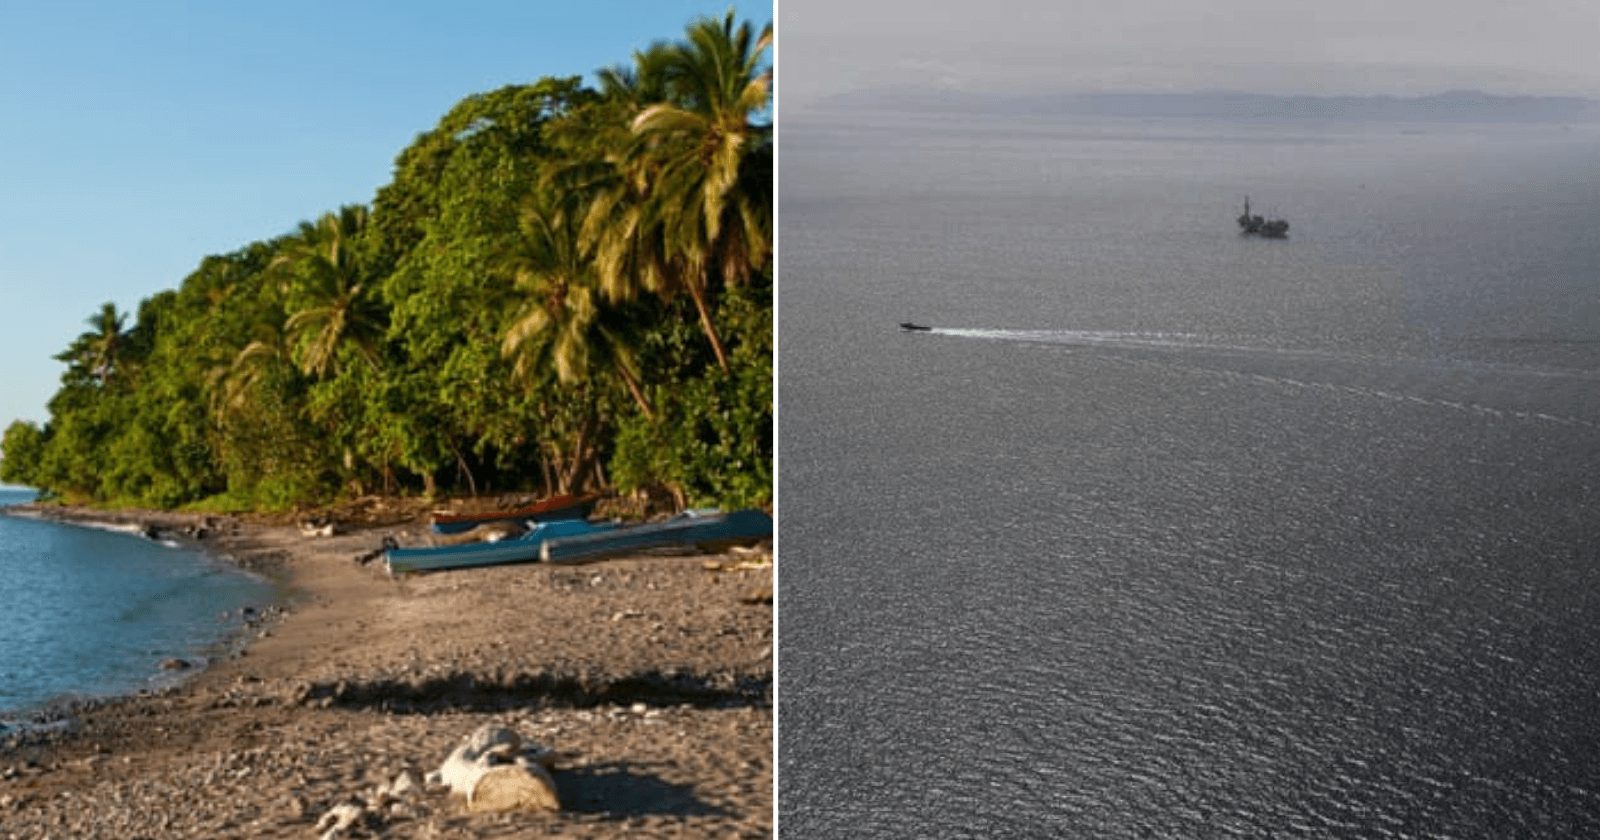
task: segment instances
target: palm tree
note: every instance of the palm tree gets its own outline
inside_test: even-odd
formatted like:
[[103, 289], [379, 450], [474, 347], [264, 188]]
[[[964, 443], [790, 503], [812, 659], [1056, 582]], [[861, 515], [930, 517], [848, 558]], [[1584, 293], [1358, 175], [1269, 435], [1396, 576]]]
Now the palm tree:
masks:
[[219, 423], [228, 415], [241, 409], [249, 402], [251, 393], [278, 372], [287, 370], [292, 361], [292, 354], [281, 331], [271, 324], [257, 324], [254, 339], [237, 353], [230, 361], [213, 367], [208, 377], [212, 387], [212, 413]]
[[636, 112], [667, 97], [665, 82], [660, 70], [662, 65], [661, 57], [671, 46], [666, 42], [656, 42], [645, 50], [635, 52], [633, 66], [618, 64], [595, 71], [602, 98], [614, 102], [626, 102]]
[[110, 378], [117, 365], [126, 333], [127, 314], [118, 312], [114, 303], [105, 302], [97, 315], [90, 318], [87, 323], [94, 329], [89, 347], [92, 373], [103, 382]]
[[370, 215], [364, 206], [346, 206], [336, 213], [325, 214], [316, 224], [302, 222], [298, 235], [273, 265], [292, 274], [291, 301], [298, 296], [300, 304], [283, 326], [301, 372], [320, 379], [337, 370], [339, 350], [348, 343], [370, 366], [378, 366], [376, 342], [381, 330], [381, 310], [363, 280], [353, 241], [366, 229]]
[[76, 366], [99, 384], [104, 385], [109, 381], [117, 368], [128, 334], [126, 330], [127, 314], [119, 312], [113, 302], [105, 302], [97, 313], [84, 321], [92, 329], [80, 335], [65, 351], [53, 358]]
[[633, 164], [639, 143], [630, 128], [631, 120], [649, 104], [665, 97], [665, 88], [652, 68], [661, 63], [651, 56], [667, 48], [660, 44], [635, 54], [636, 68], [619, 65], [597, 71], [602, 94], [601, 102], [568, 114], [551, 124], [546, 137], [562, 155], [545, 170], [540, 187], [557, 193], [568, 208], [579, 208], [571, 218], [581, 221], [579, 245], [596, 263], [596, 288], [609, 304], [634, 300], [642, 291], [665, 293], [659, 260], [646, 239], [642, 223], [648, 184], [643, 168]]
[[655, 414], [641, 387], [635, 355], [622, 336], [615, 310], [599, 306], [595, 299], [596, 273], [582, 246], [575, 213], [559, 206], [555, 195], [549, 191], [539, 193], [521, 217], [519, 247], [503, 258], [503, 270], [528, 297], [503, 339], [502, 354], [515, 359], [517, 376], [526, 377], [543, 365], [554, 369], [560, 382], [571, 383], [587, 380], [591, 366], [608, 366], [624, 383], [643, 414], [652, 420]]
[[723, 19], [704, 18], [688, 27], [687, 41], [645, 54], [641, 77], [660, 78], [669, 99], [646, 107], [632, 121], [632, 131], [639, 142], [635, 164], [650, 180], [641, 222], [667, 268], [664, 279], [691, 296], [721, 369], [728, 370], [727, 359], [710, 316], [711, 271], [718, 270], [724, 283], [733, 284], [764, 268], [771, 255], [771, 128], [752, 122], [771, 102], [772, 72], [763, 68], [763, 57], [773, 38], [770, 23], [757, 35], [747, 21], [736, 26], [731, 10]]
[[690, 26], [685, 44], [658, 44], [635, 54], [635, 69], [615, 68], [600, 72], [602, 88], [612, 108], [628, 114], [628, 132], [601, 135], [599, 147], [579, 166], [566, 169], [567, 188], [586, 193], [589, 202], [581, 236], [593, 253], [601, 292], [611, 301], [625, 300], [642, 290], [668, 297], [684, 291], [691, 296], [720, 368], [728, 370], [726, 353], [710, 315], [713, 269], [724, 283], [738, 283], [771, 260], [771, 129], [751, 121], [770, 104], [772, 72], [762, 69], [762, 57], [772, 40], [770, 24], [757, 36], [747, 22], [736, 26], [731, 11], [723, 20], [705, 18]]

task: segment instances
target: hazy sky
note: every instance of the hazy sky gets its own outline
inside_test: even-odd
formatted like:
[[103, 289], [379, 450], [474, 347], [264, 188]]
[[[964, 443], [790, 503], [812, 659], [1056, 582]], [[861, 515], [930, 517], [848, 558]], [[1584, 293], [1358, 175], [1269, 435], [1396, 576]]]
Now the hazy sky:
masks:
[[49, 358], [87, 329], [83, 321], [109, 299], [128, 311], [144, 297], [178, 285], [203, 257], [288, 232], [300, 222], [347, 203], [367, 202], [390, 176], [395, 155], [465, 95], [550, 75], [580, 75], [623, 61], [653, 40], [679, 37], [692, 19], [735, 9], [759, 25], [772, 19], [770, 2], [714, 0], [590, 0], [586, 2], [379, 0], [236, 2], [0, 0], [0, 362], [0, 428], [19, 417], [41, 422], [63, 367]]
[[969, 90], [1046, 92], [1239, 90], [1268, 93], [1355, 94], [1423, 94], [1470, 87], [1496, 93], [1567, 94], [1600, 99], [1600, 3], [1591, 0], [1144, 0], [1096, 2], [1040, 0], [791, 0], [780, 4], [779, 105], [801, 111], [824, 95], [853, 89], [915, 85]]

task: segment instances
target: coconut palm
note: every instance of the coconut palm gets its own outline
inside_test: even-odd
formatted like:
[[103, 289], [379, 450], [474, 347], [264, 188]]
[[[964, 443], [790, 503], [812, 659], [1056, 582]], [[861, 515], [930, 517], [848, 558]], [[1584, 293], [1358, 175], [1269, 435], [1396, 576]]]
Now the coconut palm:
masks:
[[711, 319], [709, 303], [713, 272], [726, 284], [738, 283], [766, 266], [771, 254], [771, 129], [753, 122], [771, 103], [772, 70], [763, 68], [763, 57], [773, 38], [770, 24], [756, 34], [748, 21], [736, 25], [731, 10], [723, 19], [705, 18], [689, 26], [685, 41], [642, 55], [641, 77], [659, 78], [669, 97], [640, 111], [631, 124], [637, 142], [633, 162], [636, 175], [649, 183], [638, 225], [655, 259], [664, 265], [663, 280], [691, 296], [721, 368], [727, 369], [726, 355]]
[[590, 132], [595, 141], [564, 173], [566, 189], [582, 192], [589, 202], [581, 237], [594, 256], [599, 288], [609, 301], [625, 300], [644, 290], [666, 297], [689, 293], [720, 368], [727, 370], [726, 353], [711, 317], [712, 279], [735, 284], [766, 265], [771, 254], [771, 130], [752, 121], [770, 104], [772, 76], [761, 64], [772, 37], [770, 24], [758, 36], [747, 22], [736, 26], [731, 12], [724, 19], [703, 19], [690, 26], [685, 43], [655, 45], [635, 54], [634, 68], [611, 68], [599, 74], [608, 107], [627, 121], [628, 131]]
[[648, 246], [641, 223], [648, 186], [643, 168], [632, 164], [638, 142], [630, 128], [631, 122], [650, 102], [658, 101], [666, 94], [657, 74], [640, 71], [658, 63], [648, 56], [667, 47], [657, 44], [650, 51], [635, 53], [636, 68], [619, 65], [597, 71], [603, 96], [600, 102], [568, 114], [550, 125], [545, 136], [561, 155], [546, 168], [540, 186], [559, 195], [567, 207], [574, 208], [572, 218], [581, 221], [579, 245], [596, 264], [595, 287], [605, 301], [614, 304], [632, 300], [642, 292], [663, 292], [666, 286], [660, 275], [660, 263]]
[[364, 206], [346, 206], [336, 213], [327, 213], [314, 224], [302, 223], [297, 236], [273, 265], [289, 274], [290, 300], [299, 302], [283, 327], [302, 373], [321, 379], [337, 370], [340, 349], [349, 344], [370, 366], [378, 366], [376, 343], [382, 329], [381, 308], [363, 280], [354, 240], [367, 228], [369, 213]]
[[507, 331], [502, 344], [503, 355], [514, 358], [516, 375], [526, 378], [538, 367], [546, 366], [554, 370], [561, 383], [586, 381], [592, 368], [608, 368], [621, 379], [643, 414], [653, 419], [653, 410], [641, 387], [635, 354], [625, 341], [614, 310], [601, 307], [596, 300], [596, 273], [582, 246], [576, 213], [558, 205], [553, 192], [538, 193], [520, 218], [518, 247], [502, 259], [502, 270], [528, 298]]
[[634, 65], [618, 64], [595, 71], [602, 99], [613, 102], [624, 102], [631, 106], [635, 113], [654, 103], [665, 100], [667, 96], [665, 81], [661, 72], [662, 64], [661, 58], [671, 47], [668, 42], [659, 41], [644, 50], [634, 51]]
[[127, 314], [119, 312], [113, 302], [105, 302], [97, 313], [84, 321], [92, 329], [82, 334], [63, 352], [53, 358], [75, 366], [102, 385], [108, 382], [117, 368], [128, 336], [126, 329]]
[[278, 373], [287, 371], [292, 362], [292, 354], [281, 331], [271, 324], [256, 324], [254, 338], [230, 360], [212, 368], [208, 376], [211, 387], [211, 410], [218, 423], [228, 415], [245, 407], [249, 402], [251, 393], [260, 385]]
[[114, 303], [108, 302], [103, 304], [99, 313], [88, 320], [89, 325], [94, 328], [89, 346], [91, 372], [102, 381], [108, 380], [117, 366], [126, 335], [127, 314], [118, 312]]

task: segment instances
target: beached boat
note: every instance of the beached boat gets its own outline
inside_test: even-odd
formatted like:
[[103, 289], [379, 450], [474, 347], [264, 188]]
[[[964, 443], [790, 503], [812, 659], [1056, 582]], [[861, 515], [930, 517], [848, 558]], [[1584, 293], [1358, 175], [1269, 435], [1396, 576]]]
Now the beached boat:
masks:
[[920, 325], [910, 322], [902, 322], [898, 325], [902, 331], [909, 331], [930, 332], [933, 327]]
[[1241, 229], [1241, 233], [1245, 235], [1255, 235], [1270, 238], [1286, 238], [1290, 226], [1287, 220], [1279, 219], [1269, 220], [1260, 215], [1251, 215], [1248, 196], [1245, 196], [1244, 211], [1236, 220]]
[[506, 540], [449, 546], [388, 549], [385, 553], [385, 562], [391, 574], [455, 569], [539, 561], [542, 544], [550, 539], [602, 532], [617, 528], [614, 523], [593, 523], [580, 519], [563, 519], [538, 522], [527, 533]]
[[662, 522], [613, 529], [609, 531], [548, 539], [543, 542], [540, 552], [542, 561], [558, 564], [581, 564], [656, 548], [695, 547], [705, 550], [721, 550], [734, 545], [748, 544], [770, 537], [772, 533], [772, 519], [761, 510], [749, 509], [727, 513], [712, 511], [692, 511]]
[[533, 504], [509, 510], [456, 514], [435, 512], [432, 517], [432, 528], [436, 533], [447, 534], [462, 533], [485, 523], [508, 521], [570, 519], [580, 519], [587, 515], [597, 498], [593, 495], [580, 496], [568, 494], [549, 497]]

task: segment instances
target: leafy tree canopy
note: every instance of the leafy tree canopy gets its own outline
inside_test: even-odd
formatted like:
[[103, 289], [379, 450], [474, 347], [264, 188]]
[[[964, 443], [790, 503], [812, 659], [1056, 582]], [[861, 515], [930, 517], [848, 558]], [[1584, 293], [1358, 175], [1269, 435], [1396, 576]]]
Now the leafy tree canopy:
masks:
[[607, 490], [665, 495], [684, 504], [765, 504], [771, 497], [771, 164], [769, 27], [759, 30], [730, 16], [694, 21], [679, 41], [665, 40], [598, 74], [598, 91], [572, 75], [467, 96], [397, 156], [392, 180], [366, 205], [348, 205], [306, 221], [294, 232], [206, 258], [175, 289], [154, 294], [130, 314], [106, 303], [56, 358], [67, 364], [46, 424], [12, 423], [0, 441], [0, 478], [78, 500], [165, 507], [286, 508], [361, 493]]

